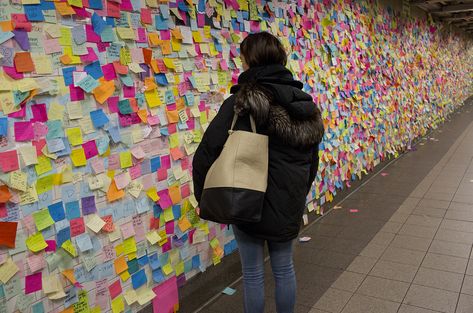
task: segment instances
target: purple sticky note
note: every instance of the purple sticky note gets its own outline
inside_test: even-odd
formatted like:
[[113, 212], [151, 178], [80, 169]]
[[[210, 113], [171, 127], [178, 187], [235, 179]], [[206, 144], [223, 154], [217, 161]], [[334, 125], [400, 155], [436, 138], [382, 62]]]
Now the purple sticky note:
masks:
[[84, 215], [92, 214], [93, 213], [97, 212], [97, 211], [95, 203], [95, 197], [93, 196], [89, 196], [81, 199], [82, 211]]
[[21, 48], [22, 50], [27, 51], [30, 49], [30, 45], [28, 35], [26, 31], [25, 30], [15, 29], [17, 30], [13, 30], [13, 32], [15, 35], [14, 39], [15, 39]]

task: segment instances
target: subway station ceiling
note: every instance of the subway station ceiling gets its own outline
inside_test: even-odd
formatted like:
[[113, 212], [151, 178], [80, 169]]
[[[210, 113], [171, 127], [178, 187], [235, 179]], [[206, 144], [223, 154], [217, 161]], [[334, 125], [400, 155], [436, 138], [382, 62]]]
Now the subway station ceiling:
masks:
[[438, 0], [410, 0], [411, 6], [416, 6], [430, 13], [434, 19], [443, 21], [453, 25], [471, 34], [473, 33], [473, 0], [454, 1]]

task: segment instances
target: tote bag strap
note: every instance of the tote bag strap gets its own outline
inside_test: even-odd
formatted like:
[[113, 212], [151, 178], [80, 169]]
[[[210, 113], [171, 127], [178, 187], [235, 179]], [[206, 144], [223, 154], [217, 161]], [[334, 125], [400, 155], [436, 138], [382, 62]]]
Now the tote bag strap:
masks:
[[[249, 113], [251, 128], [253, 133], [256, 133], [256, 127], [254, 119], [252, 115], [250, 114]], [[235, 113], [233, 119], [230, 130], [231, 133], [234, 129], [234, 128], [239, 116], [237, 113]]]

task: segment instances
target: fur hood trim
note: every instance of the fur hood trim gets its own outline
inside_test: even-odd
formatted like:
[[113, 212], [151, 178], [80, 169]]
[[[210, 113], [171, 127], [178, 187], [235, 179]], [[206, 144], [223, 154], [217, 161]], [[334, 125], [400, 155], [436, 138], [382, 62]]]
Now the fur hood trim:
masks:
[[251, 114], [254, 118], [258, 126], [268, 129], [269, 133], [280, 137], [286, 144], [296, 147], [317, 145], [321, 142], [324, 130], [320, 112], [309, 95], [294, 87], [285, 85], [264, 84], [264, 83], [249, 82], [240, 85], [236, 93], [234, 111], [240, 115]]

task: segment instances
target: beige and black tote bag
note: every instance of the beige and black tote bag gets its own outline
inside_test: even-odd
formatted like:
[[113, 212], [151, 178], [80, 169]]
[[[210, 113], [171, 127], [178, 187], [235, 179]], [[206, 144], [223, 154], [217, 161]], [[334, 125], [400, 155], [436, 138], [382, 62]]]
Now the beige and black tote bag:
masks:
[[249, 114], [252, 132], [237, 130], [233, 130], [239, 115], [235, 114], [229, 132], [229, 136], [220, 155], [213, 164], [207, 173], [200, 203], [200, 218], [224, 224], [236, 224], [260, 222], [268, 178], [268, 136], [256, 133], [255, 119]]

